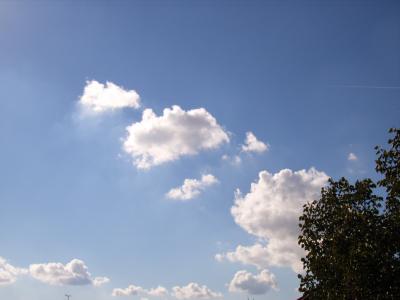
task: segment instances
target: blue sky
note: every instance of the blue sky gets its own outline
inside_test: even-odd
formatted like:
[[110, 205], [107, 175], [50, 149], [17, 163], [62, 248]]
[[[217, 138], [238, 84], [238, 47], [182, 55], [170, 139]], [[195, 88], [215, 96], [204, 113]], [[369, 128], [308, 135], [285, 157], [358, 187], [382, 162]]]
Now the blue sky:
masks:
[[[281, 240], [292, 246], [293, 234], [289, 225], [299, 206], [318, 191], [326, 176], [355, 178], [374, 177], [374, 146], [386, 144], [388, 127], [400, 126], [400, 5], [395, 1], [292, 1], [70, 1], [1, 1], [0, 6], [0, 132], [3, 141], [0, 149], [1, 181], [0, 198], [0, 276], [0, 299], [62, 299], [67, 291], [75, 299], [182, 299], [200, 297], [243, 299], [253, 292], [255, 299], [295, 299], [298, 282], [293, 259], [298, 251], [290, 248], [281, 258], [270, 245]], [[197, 179], [187, 184], [196, 195], [188, 195], [185, 189], [178, 190], [191, 199], [167, 198], [168, 191], [182, 185], [185, 179]], [[85, 88], [95, 82], [99, 84], [96, 97], [82, 105]], [[141, 169], [134, 161], [149, 156], [162, 161]], [[265, 147], [244, 148], [248, 131]], [[124, 96], [141, 107], [116, 107], [114, 102]], [[108, 106], [101, 112], [91, 112], [102, 95]], [[150, 290], [159, 286], [167, 288], [168, 296], [156, 297]], [[102, 94], [108, 87], [107, 81], [121, 88], [117, 94]], [[96, 277], [107, 277], [110, 281], [95, 287]], [[142, 119], [143, 111], [153, 112], [151, 121]], [[111, 296], [116, 288], [131, 296]], [[251, 257], [239, 253], [238, 246], [246, 247]], [[212, 175], [216, 180], [201, 182], [202, 175]], [[136, 129], [130, 134], [125, 128], [134, 124]], [[124, 145], [128, 140], [134, 150], [128, 151]], [[140, 99], [128, 95], [129, 91], [136, 91]], [[253, 288], [247, 288], [243, 281], [250, 280]], [[166, 116], [165, 107], [170, 109], [172, 119]], [[284, 223], [284, 214], [292, 218]], [[88, 272], [77, 267], [87, 266]], [[55, 275], [54, 268], [63, 274]]]

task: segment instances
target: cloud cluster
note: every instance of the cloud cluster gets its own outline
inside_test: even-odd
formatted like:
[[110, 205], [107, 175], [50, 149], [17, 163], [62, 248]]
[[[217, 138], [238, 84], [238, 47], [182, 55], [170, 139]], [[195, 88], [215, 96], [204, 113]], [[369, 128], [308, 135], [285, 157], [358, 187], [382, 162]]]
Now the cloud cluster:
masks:
[[202, 175], [201, 180], [195, 179], [185, 179], [183, 185], [179, 187], [171, 189], [166, 195], [168, 198], [172, 199], [183, 200], [183, 201], [192, 199], [200, 195], [201, 191], [214, 184], [218, 183], [217, 179], [214, 175], [210, 174]]
[[96, 114], [128, 107], [134, 108], [136, 109], [140, 107], [140, 98], [136, 91], [132, 90], [126, 90], [119, 86], [111, 82], [107, 82], [104, 84], [97, 82], [99, 81], [92, 80], [87, 82], [82, 95], [79, 100], [79, 104], [83, 110], [83, 113], [92, 113]]
[[267, 270], [265, 269], [258, 274], [254, 275], [244, 270], [238, 271], [234, 276], [229, 285], [229, 291], [234, 292], [245, 292], [249, 294], [256, 295], [261, 295], [267, 293], [271, 288], [276, 289], [277, 287], [275, 276]]
[[244, 145], [242, 145], [242, 151], [245, 152], [252, 152], [261, 153], [268, 150], [269, 146], [261, 141], [258, 140], [255, 135], [251, 132], [247, 132], [246, 135], [246, 137]]
[[[202, 286], [196, 283], [189, 283], [188, 285], [180, 287], [178, 286], [173, 287], [171, 294], [174, 297], [178, 299], [205, 299], [218, 298], [222, 297], [222, 294], [214, 292], [204, 285]], [[112, 291], [112, 296], [134, 296], [139, 295], [143, 296], [160, 297], [166, 297], [169, 293], [167, 289], [161, 286], [147, 290], [142, 287], [134, 285], [130, 285], [126, 288], [117, 288]]]
[[78, 259], [72, 259], [68, 264], [56, 263], [34, 264], [30, 265], [29, 270], [30, 275], [34, 278], [42, 282], [52, 285], [90, 285], [99, 286], [110, 281], [105, 277], [100, 277], [92, 278], [90, 272], [89, 274], [88, 269], [84, 262]]
[[97, 287], [109, 282], [110, 280], [106, 277], [98, 277], [92, 278], [85, 263], [78, 259], [74, 259], [65, 265], [60, 263], [31, 264], [28, 269], [20, 268], [15, 267], [8, 263], [4, 258], [0, 257], [0, 285], [6, 285], [14, 283], [19, 275], [29, 275], [33, 278], [47, 284], [54, 285], [92, 285]]
[[132, 296], [139, 295], [157, 297], [164, 297], [168, 295], [168, 290], [165, 288], [161, 286], [155, 287], [157, 288], [152, 288], [148, 290], [143, 288], [139, 286], [131, 285], [130, 285], [126, 288], [117, 288], [112, 291], [112, 296]]
[[204, 285], [200, 286], [199, 284], [195, 283], [192, 282], [185, 286], [180, 287], [178, 286], [173, 287], [173, 295], [178, 299], [204, 299], [221, 298], [223, 294], [215, 292], [211, 290], [206, 286]]
[[4, 258], [0, 257], [0, 285], [8, 285], [14, 283], [19, 275], [26, 274], [28, 270], [15, 267], [8, 263]]
[[140, 169], [148, 169], [154, 166], [178, 159], [183, 156], [190, 155], [194, 155], [203, 150], [215, 149], [224, 143], [229, 142], [229, 136], [217, 122], [213, 116], [203, 108], [195, 109], [187, 111], [182, 110], [179, 106], [172, 106], [172, 108], [165, 108], [162, 116], [158, 116], [150, 109], [144, 110], [141, 121], [133, 124], [127, 127], [127, 135], [123, 144], [123, 149], [132, 156], [135, 166]]
[[328, 177], [325, 173], [312, 168], [308, 170], [293, 171], [289, 169], [282, 170], [275, 174], [264, 171], [260, 172], [258, 181], [251, 184], [250, 192], [243, 196], [240, 191], [236, 192], [235, 204], [231, 209], [235, 222], [249, 233], [268, 243], [264, 246], [260, 244], [248, 247], [242, 246], [237, 247], [236, 251], [217, 255], [216, 259], [238, 262], [255, 265], [259, 268], [263, 268], [268, 265], [277, 266], [288, 266], [298, 273], [303, 269], [300, 260], [304, 253], [297, 243], [298, 232], [298, 219], [301, 214], [303, 204], [318, 198], [322, 187], [326, 184]]

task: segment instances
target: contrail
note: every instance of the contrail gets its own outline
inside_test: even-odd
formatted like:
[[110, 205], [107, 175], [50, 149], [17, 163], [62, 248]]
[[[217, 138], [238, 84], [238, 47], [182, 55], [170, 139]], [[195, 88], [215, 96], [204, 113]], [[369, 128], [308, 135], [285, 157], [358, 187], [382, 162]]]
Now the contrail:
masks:
[[332, 85], [332, 87], [337, 87], [350, 88], [367, 89], [400, 89], [400, 86], [384, 86], [366, 85]]

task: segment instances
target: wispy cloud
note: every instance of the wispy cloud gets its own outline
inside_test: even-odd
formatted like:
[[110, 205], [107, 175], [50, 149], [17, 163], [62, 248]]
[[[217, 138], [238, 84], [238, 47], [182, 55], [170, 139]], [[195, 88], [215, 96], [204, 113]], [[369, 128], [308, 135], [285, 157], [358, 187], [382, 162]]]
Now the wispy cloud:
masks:
[[223, 161], [226, 161], [233, 165], [238, 166], [241, 164], [242, 160], [240, 156], [238, 155], [228, 156], [230, 155], [225, 154], [221, 157]]
[[358, 159], [358, 157], [352, 152], [351, 151], [348, 155], [348, 158], [346, 158], [350, 161], [357, 161]]

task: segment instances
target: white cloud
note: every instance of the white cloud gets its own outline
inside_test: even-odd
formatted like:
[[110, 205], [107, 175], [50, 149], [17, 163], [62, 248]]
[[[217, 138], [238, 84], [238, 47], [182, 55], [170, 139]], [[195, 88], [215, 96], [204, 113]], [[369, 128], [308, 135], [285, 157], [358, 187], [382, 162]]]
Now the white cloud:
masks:
[[319, 198], [321, 187], [326, 184], [328, 177], [324, 172], [320, 172], [312, 168], [308, 170], [293, 171], [288, 169], [282, 170], [275, 174], [271, 174], [266, 171], [260, 172], [258, 181], [251, 184], [250, 192], [244, 196], [237, 190], [235, 203], [231, 210], [235, 222], [249, 233], [258, 237], [264, 241], [268, 241], [266, 246], [256, 245], [249, 247], [240, 246], [233, 252], [217, 255], [217, 259], [221, 260], [225, 259], [255, 265], [260, 268], [270, 265], [275, 266], [289, 266], [296, 272], [301, 272], [302, 266], [300, 259], [304, 256], [303, 250], [298, 246], [297, 241], [299, 232], [298, 219], [302, 212], [302, 206], [307, 202]]
[[201, 191], [210, 186], [218, 183], [217, 178], [211, 174], [202, 175], [201, 180], [193, 179], [185, 179], [183, 185], [179, 187], [171, 189], [166, 195], [168, 198], [172, 199], [185, 200], [189, 200], [194, 198], [200, 195]]
[[221, 293], [214, 292], [211, 290], [206, 286], [205, 285], [201, 286], [199, 284], [195, 283], [192, 282], [185, 286], [180, 287], [178, 286], [173, 287], [173, 295], [178, 299], [205, 299], [218, 298], [223, 297]]
[[358, 159], [358, 158], [355, 154], [351, 152], [350, 154], [349, 152], [348, 159], [350, 161], [357, 161]]
[[132, 90], [126, 90], [119, 86], [111, 82], [107, 82], [104, 84], [98, 82], [94, 80], [90, 81], [87, 81], [84, 90], [83, 95], [79, 98], [79, 103], [84, 113], [92, 113], [96, 114], [119, 109], [127, 107], [135, 108], [136, 109], [140, 107], [140, 98], [136, 91]]
[[127, 286], [129, 287], [122, 289], [123, 288], [119, 288], [113, 289], [112, 294], [112, 296], [133, 296], [137, 295], [141, 292], [143, 292], [143, 288], [139, 286], [131, 285]]
[[110, 279], [106, 277], [95, 277], [92, 281], [93, 285], [97, 287], [98, 287], [111, 281], [110, 280]]
[[168, 294], [168, 293], [167, 289], [161, 286], [156, 287], [158, 288], [153, 288], [149, 290], [146, 292], [149, 296], [153, 296], [160, 297], [167, 296]]
[[225, 260], [232, 262], [237, 262], [248, 265], [253, 265], [260, 269], [265, 268], [270, 265], [270, 254], [267, 248], [260, 244], [256, 244], [248, 247], [241, 245], [237, 246], [236, 250], [232, 252], [229, 252], [221, 254], [217, 254], [215, 257], [216, 260], [221, 262]]
[[246, 292], [253, 295], [261, 295], [267, 293], [271, 288], [276, 289], [277, 287], [275, 276], [267, 270], [262, 270], [259, 274], [255, 275], [243, 270], [236, 273], [231, 281], [229, 285], [229, 290], [232, 292]]
[[225, 154], [222, 156], [222, 160], [226, 161], [233, 165], [237, 166], [241, 164], [242, 160], [240, 156], [238, 155], [228, 156], [230, 155]]
[[0, 257], [0, 286], [3, 285], [8, 285], [14, 283], [19, 275], [26, 274], [27, 270], [15, 267], [8, 263], [4, 258]]
[[74, 259], [65, 265], [61, 263], [32, 264], [30, 264], [29, 271], [30, 275], [34, 278], [42, 282], [52, 285], [90, 285], [99, 286], [110, 281], [105, 277], [97, 277], [92, 279], [91, 275], [88, 271], [88, 269], [84, 262], [78, 259]]
[[261, 153], [268, 150], [269, 146], [261, 141], [258, 140], [255, 135], [251, 132], [247, 132], [246, 135], [245, 143], [246, 144], [242, 145], [242, 151], [247, 152], [254, 152]]
[[178, 106], [164, 109], [162, 116], [158, 116], [150, 109], [144, 110], [142, 120], [127, 127], [128, 134], [124, 141], [123, 148], [127, 153], [131, 155], [137, 168], [142, 169], [148, 169], [154, 166], [179, 159], [181, 156], [198, 154], [198, 151], [218, 148], [222, 144], [229, 141], [228, 135], [209, 112], [202, 108], [185, 111]]
[[[180, 287], [176, 286], [172, 288], [172, 296], [178, 299], [205, 299], [218, 298], [222, 297], [222, 294], [214, 292], [204, 285], [202, 286], [196, 283], [189, 283], [188, 285]], [[138, 295], [142, 297], [166, 297], [169, 293], [165, 287], [159, 286], [155, 288], [148, 289], [138, 286], [130, 285], [126, 288], [117, 288], [112, 291], [112, 296], [136, 296]]]
[[133, 296], [140, 295], [156, 297], [164, 297], [168, 295], [168, 290], [165, 288], [161, 286], [155, 287], [157, 288], [152, 288], [149, 290], [143, 288], [139, 286], [131, 285], [130, 285], [126, 288], [117, 288], [112, 291], [112, 296]]
[[215, 255], [215, 259], [221, 262], [226, 260], [227, 261], [235, 263], [240, 263], [246, 265], [252, 265], [260, 269], [262, 269], [271, 266], [288, 266], [292, 268], [294, 272], [301, 273], [302, 269], [302, 265], [300, 258], [304, 256], [304, 251], [297, 245], [297, 237], [291, 236], [293, 237], [283, 238], [280, 240], [276, 239], [272, 239], [265, 245], [258, 243], [248, 246], [239, 245], [233, 252], [221, 253]]

